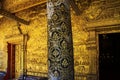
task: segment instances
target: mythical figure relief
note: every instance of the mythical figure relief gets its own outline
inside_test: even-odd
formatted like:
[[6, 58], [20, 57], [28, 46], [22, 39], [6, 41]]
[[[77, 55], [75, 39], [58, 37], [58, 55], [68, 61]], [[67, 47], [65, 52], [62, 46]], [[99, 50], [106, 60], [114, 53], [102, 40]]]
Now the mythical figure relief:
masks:
[[85, 11], [86, 19], [87, 21], [92, 20], [94, 20], [98, 18], [102, 12], [104, 8], [105, 7], [101, 6], [101, 2], [99, 1], [97, 2], [92, 2], [92, 3], [88, 9], [88, 10]]
[[104, 1], [93, 1], [90, 6], [85, 12], [85, 17], [88, 22], [92, 22], [90, 21], [94, 22], [100, 20], [98, 21], [103, 20], [110, 18], [110, 19], [113, 18], [114, 20], [117, 14], [117, 17], [119, 17], [119, 11], [120, 5], [119, 7], [120, 1], [114, 0], [116, 1], [106, 1], [102, 0]]

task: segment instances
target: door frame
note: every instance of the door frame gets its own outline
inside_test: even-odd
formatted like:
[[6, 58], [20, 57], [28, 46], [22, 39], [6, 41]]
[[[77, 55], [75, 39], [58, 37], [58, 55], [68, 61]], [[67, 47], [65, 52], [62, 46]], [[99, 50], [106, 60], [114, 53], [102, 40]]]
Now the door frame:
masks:
[[[7, 48], [8, 49], [8, 60], [7, 60], [8, 63], [7, 63], [7, 77], [9, 79], [15, 78], [15, 47], [16, 45], [15, 44], [8, 43], [8, 45], [7, 45], [8, 47]], [[14, 73], [13, 73], [13, 69], [14, 69]], [[13, 61], [13, 58], [14, 58], [14, 61]], [[14, 65], [13, 65], [13, 62], [14, 62]], [[14, 57], [13, 56], [14, 56]]]
[[[107, 26], [107, 28], [105, 27], [95, 30], [96, 35], [96, 39], [97, 51], [97, 55], [96, 53], [97, 57], [97, 70], [98, 80], [99, 80], [99, 58], [100, 54], [99, 49], [99, 35], [102, 34], [115, 33], [120, 33], [120, 27], [119, 29], [120, 25], [113, 25], [115, 26], [110, 25], [112, 26]], [[117, 29], [116, 30], [116, 28], [117, 28]]]
[[[5, 38], [6, 44], [9, 43], [10, 44], [19, 45], [23, 46], [24, 45], [23, 41], [24, 39], [24, 35], [20, 34], [18, 35], [13, 35], [9, 37], [9, 36]], [[21, 75], [23, 75], [23, 67], [20, 69], [22, 69], [21, 72], [22, 72]], [[22, 53], [23, 55], [23, 50]], [[7, 54], [8, 56], [8, 51]], [[23, 66], [23, 64], [21, 65]], [[5, 80], [7, 80], [6, 78]], [[6, 46], [7, 48], [7, 45]], [[7, 57], [7, 59], [8, 59], [8, 58]], [[8, 65], [8, 62], [7, 63]], [[7, 75], [6, 74], [6, 76], [7, 76]]]

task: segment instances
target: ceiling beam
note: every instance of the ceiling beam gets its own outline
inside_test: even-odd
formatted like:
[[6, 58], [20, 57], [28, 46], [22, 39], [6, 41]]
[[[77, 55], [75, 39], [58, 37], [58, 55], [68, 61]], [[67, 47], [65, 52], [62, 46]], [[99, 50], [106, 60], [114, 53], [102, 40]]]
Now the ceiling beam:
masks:
[[46, 0], [4, 0], [3, 4], [3, 8], [6, 10], [12, 12], [10, 13], [15, 13], [29, 8], [39, 5], [46, 3]]
[[[29, 7], [33, 7], [37, 5], [43, 4], [47, 2], [46, 0], [25, 0], [19, 4], [18, 5], [19, 1], [15, 2], [12, 0], [7, 1], [9, 0], [5, 0], [3, 5], [4, 9], [13, 13], [26, 9], [31, 8]], [[69, 1], [71, 6], [74, 11], [75, 11], [76, 15], [80, 15], [81, 13], [81, 12], [78, 6], [76, 5], [74, 0], [67, 0]], [[14, 4], [7, 3], [10, 2]]]
[[[12, 0], [7, 1], [9, 0], [5, 0], [3, 4], [3, 8], [6, 10], [12, 12], [10, 13], [14, 13], [22, 10], [27, 9], [31, 7], [35, 7], [34, 6], [42, 4], [48, 2], [45, 0], [31, 0], [33, 1], [29, 0], [24, 0], [23, 2], [17, 1], [15, 2]], [[81, 13], [81, 12], [78, 6], [76, 5], [74, 0], [69, 0], [67, 1], [71, 3], [70, 4], [73, 10], [75, 11], [76, 15], [80, 15]], [[9, 2], [13, 3], [11, 4], [7, 2]], [[1, 1], [2, 0], [0, 0], [0, 1]], [[18, 5], [18, 3], [19, 3], [19, 4]]]
[[7, 11], [3, 9], [0, 9], [0, 14], [4, 16], [15, 20], [26, 25], [29, 25], [30, 22], [20, 18]]

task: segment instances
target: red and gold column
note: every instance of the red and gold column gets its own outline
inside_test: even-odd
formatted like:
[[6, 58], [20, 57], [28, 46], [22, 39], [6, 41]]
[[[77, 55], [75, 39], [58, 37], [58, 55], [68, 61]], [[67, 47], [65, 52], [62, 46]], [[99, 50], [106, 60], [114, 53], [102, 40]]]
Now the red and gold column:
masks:
[[71, 26], [70, 9], [70, 7], [69, 0], [48, 0], [47, 3], [47, 10], [48, 26], [48, 76], [49, 80], [74, 80], [74, 67], [73, 50], [72, 33]]

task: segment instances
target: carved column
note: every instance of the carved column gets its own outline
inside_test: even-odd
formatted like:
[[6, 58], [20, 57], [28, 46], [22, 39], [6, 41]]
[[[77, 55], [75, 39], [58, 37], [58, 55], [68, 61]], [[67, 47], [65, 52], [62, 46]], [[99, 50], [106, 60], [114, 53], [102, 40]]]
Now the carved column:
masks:
[[74, 67], [73, 50], [72, 33], [71, 27], [70, 10], [69, 0], [48, 0], [47, 4], [48, 24], [48, 76], [49, 80], [74, 80]]

